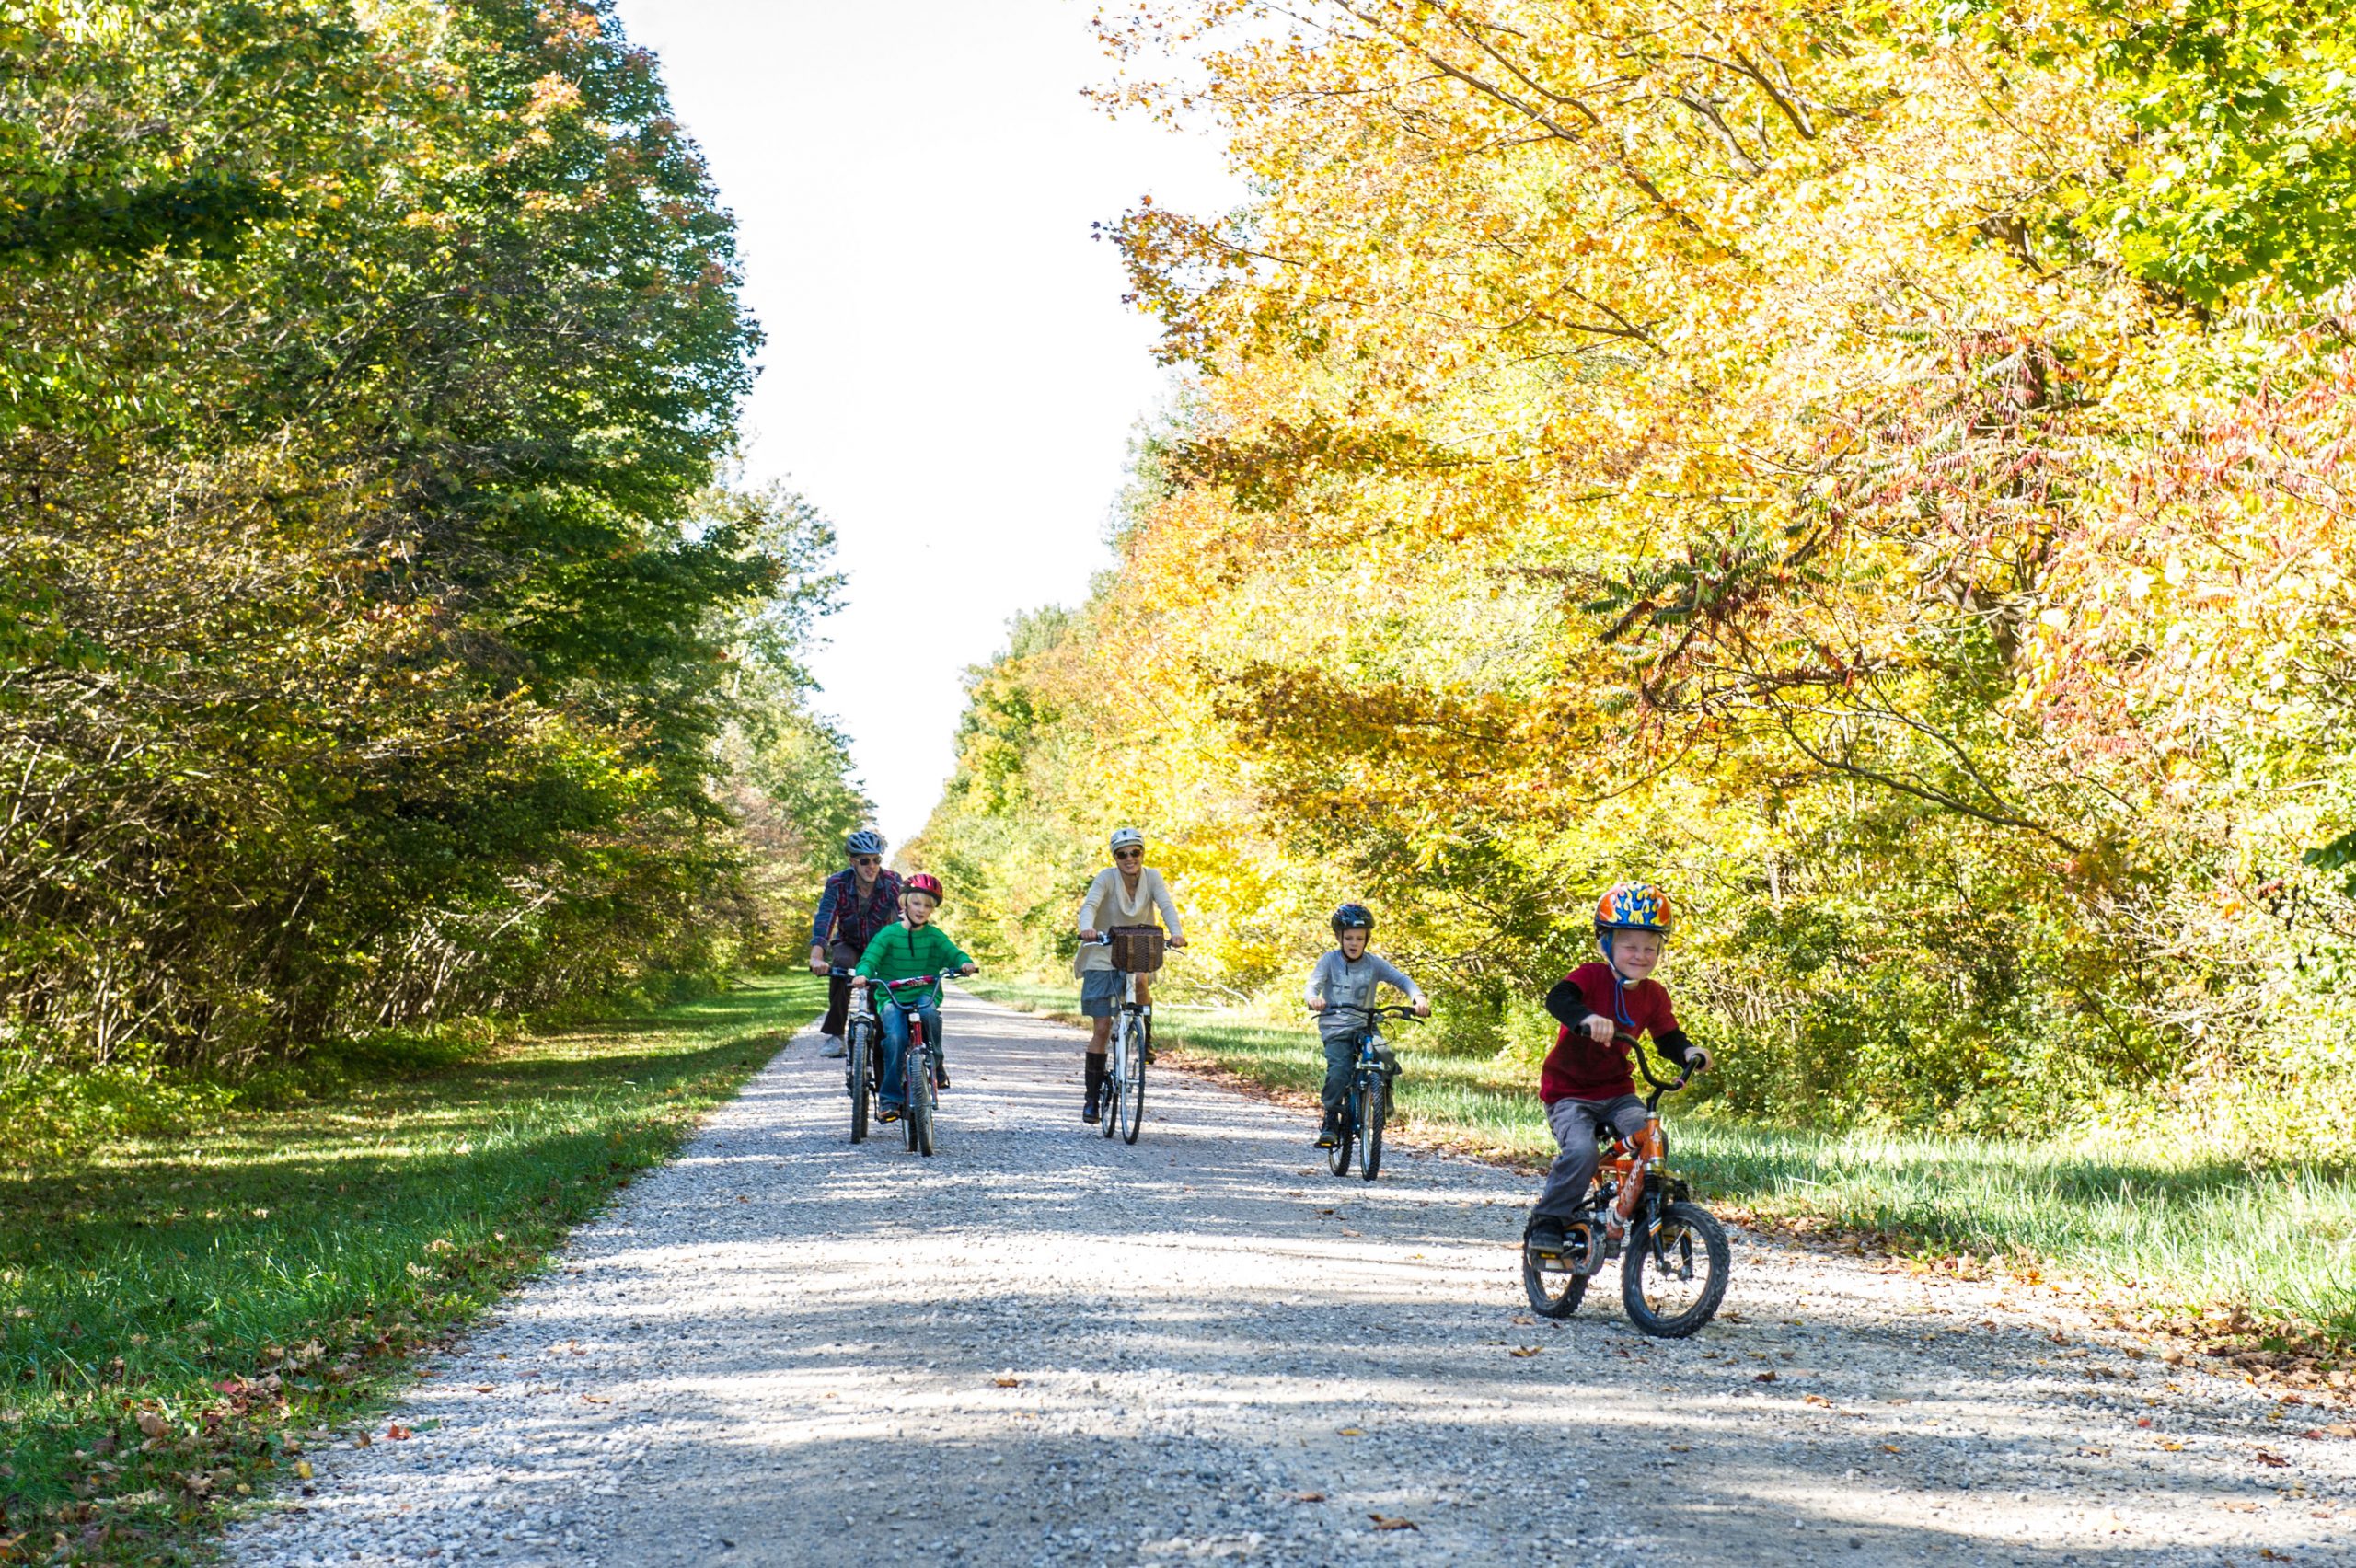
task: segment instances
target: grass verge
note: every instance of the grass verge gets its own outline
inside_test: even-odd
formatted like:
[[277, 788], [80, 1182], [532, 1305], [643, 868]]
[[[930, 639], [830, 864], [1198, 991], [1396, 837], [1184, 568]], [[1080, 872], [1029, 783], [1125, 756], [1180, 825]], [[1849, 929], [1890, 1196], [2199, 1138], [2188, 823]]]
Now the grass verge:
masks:
[[[1761, 1126], [1700, 1113], [1678, 1114], [1674, 1098], [1667, 1103], [1675, 1159], [1713, 1203], [1770, 1227], [1870, 1238], [1932, 1267], [2030, 1274], [2050, 1267], [2107, 1287], [2135, 1307], [2188, 1321], [2219, 1342], [2291, 1355], [2292, 1370], [2343, 1378], [2356, 1343], [2356, 1173], [2344, 1169], [2254, 1170], [2209, 1149], [2157, 1147], [2123, 1139], [2005, 1140], [1870, 1132], [1826, 1133]], [[1405, 1069], [1397, 1094], [1404, 1137], [1529, 1167], [1551, 1161], [1556, 1147], [1541, 1113], [1530, 1063], [1420, 1051], [1415, 1028], [1392, 1031]], [[1207, 1066], [1311, 1113], [1323, 1063], [1311, 1028], [1276, 1025], [1228, 1009], [1156, 1004], [1157, 1042], [1179, 1048], [1179, 1061]], [[966, 983], [979, 995], [1046, 1016], [1072, 1016], [1072, 988], [978, 979]]]
[[292, 1109], [231, 1113], [177, 1137], [128, 1139], [0, 1170], [0, 1562], [192, 1562], [207, 1532], [239, 1497], [273, 1481], [308, 1478], [303, 1446], [331, 1424], [379, 1411], [401, 1383], [405, 1352], [438, 1340], [543, 1263], [550, 1249], [636, 1173], [667, 1158], [705, 1111], [724, 1100], [824, 1005], [824, 980], [791, 974], [755, 980], [723, 996], [656, 1012], [511, 1040], [475, 1059], [407, 1076], [344, 1085]]

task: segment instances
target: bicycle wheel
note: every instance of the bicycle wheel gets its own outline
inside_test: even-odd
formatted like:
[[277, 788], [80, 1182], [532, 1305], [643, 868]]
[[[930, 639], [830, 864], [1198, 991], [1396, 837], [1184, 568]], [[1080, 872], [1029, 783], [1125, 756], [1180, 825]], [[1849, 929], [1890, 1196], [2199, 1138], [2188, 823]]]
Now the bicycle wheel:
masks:
[[849, 1072], [851, 1114], [850, 1142], [857, 1144], [867, 1137], [872, 1097], [871, 1072], [871, 1055], [865, 1031], [853, 1027], [849, 1046]]
[[937, 1090], [932, 1076], [932, 1059], [929, 1051], [919, 1054], [916, 1066], [922, 1070], [916, 1087], [909, 1095], [912, 1145], [923, 1157], [931, 1158], [935, 1152]]
[[1362, 1072], [1357, 1082], [1356, 1120], [1358, 1124], [1359, 1160], [1363, 1179], [1369, 1182], [1376, 1179], [1381, 1162], [1386, 1110], [1383, 1082], [1379, 1075]]
[[1523, 1273], [1526, 1295], [1533, 1310], [1548, 1318], [1565, 1319], [1575, 1313], [1583, 1299], [1590, 1275], [1580, 1269], [1585, 1259], [1587, 1230], [1574, 1229], [1563, 1253], [1543, 1257], [1530, 1247], [1526, 1229], [1523, 1249]]
[[1336, 1129], [1334, 1145], [1328, 1152], [1329, 1170], [1333, 1175], [1340, 1177], [1348, 1175], [1357, 1128], [1352, 1095], [1345, 1093], [1340, 1123]]
[[1657, 1337], [1686, 1337], [1711, 1320], [1723, 1300], [1730, 1267], [1730, 1251], [1724, 1228], [1708, 1211], [1691, 1202], [1676, 1202], [1658, 1208], [1647, 1201], [1629, 1238], [1622, 1266], [1623, 1302], [1632, 1321], [1645, 1333]]
[[930, 1086], [924, 1080], [925, 1057], [922, 1047], [912, 1039], [911, 1043], [905, 1049], [902, 1061], [903, 1101], [900, 1119], [903, 1124], [906, 1146], [910, 1152], [918, 1152], [919, 1145], [919, 1124], [923, 1115], [921, 1091]]
[[1127, 1022], [1121, 1057], [1124, 1079], [1119, 1112], [1120, 1129], [1125, 1144], [1135, 1145], [1141, 1131], [1145, 1073], [1144, 1050], [1144, 1030], [1141, 1021], [1133, 1016]]

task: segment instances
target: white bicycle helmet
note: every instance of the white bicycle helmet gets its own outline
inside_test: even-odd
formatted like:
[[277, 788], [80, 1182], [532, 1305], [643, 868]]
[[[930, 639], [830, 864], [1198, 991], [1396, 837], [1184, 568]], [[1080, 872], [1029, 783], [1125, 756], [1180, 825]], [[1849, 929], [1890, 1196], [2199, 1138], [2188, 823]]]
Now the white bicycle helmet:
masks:
[[1111, 836], [1109, 847], [1112, 851], [1116, 853], [1123, 848], [1133, 847], [1142, 848], [1145, 844], [1145, 837], [1141, 831], [1134, 827], [1126, 826], [1116, 829]]

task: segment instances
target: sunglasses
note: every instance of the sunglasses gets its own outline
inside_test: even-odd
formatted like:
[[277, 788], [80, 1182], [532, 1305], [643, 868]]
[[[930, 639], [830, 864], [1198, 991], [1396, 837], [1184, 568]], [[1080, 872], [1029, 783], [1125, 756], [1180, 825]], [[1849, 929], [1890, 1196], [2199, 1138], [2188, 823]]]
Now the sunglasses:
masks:
[[1142, 859], [1143, 853], [1142, 848], [1122, 848], [1114, 852], [1114, 859]]
[[872, 867], [880, 865], [882, 858], [874, 856], [859, 856], [853, 858], [855, 865]]

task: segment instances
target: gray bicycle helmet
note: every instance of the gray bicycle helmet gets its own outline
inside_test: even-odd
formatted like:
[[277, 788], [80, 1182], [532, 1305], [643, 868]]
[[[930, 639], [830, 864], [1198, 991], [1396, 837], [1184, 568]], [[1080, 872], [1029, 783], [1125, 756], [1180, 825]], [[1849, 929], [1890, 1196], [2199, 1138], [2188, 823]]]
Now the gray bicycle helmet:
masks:
[[886, 840], [878, 833], [871, 829], [860, 829], [850, 834], [846, 841], [846, 853], [852, 856], [866, 855], [882, 855], [886, 849]]
[[1348, 929], [1359, 929], [1371, 933], [1376, 922], [1370, 910], [1362, 904], [1352, 902], [1341, 905], [1331, 917], [1331, 927], [1336, 938]]

